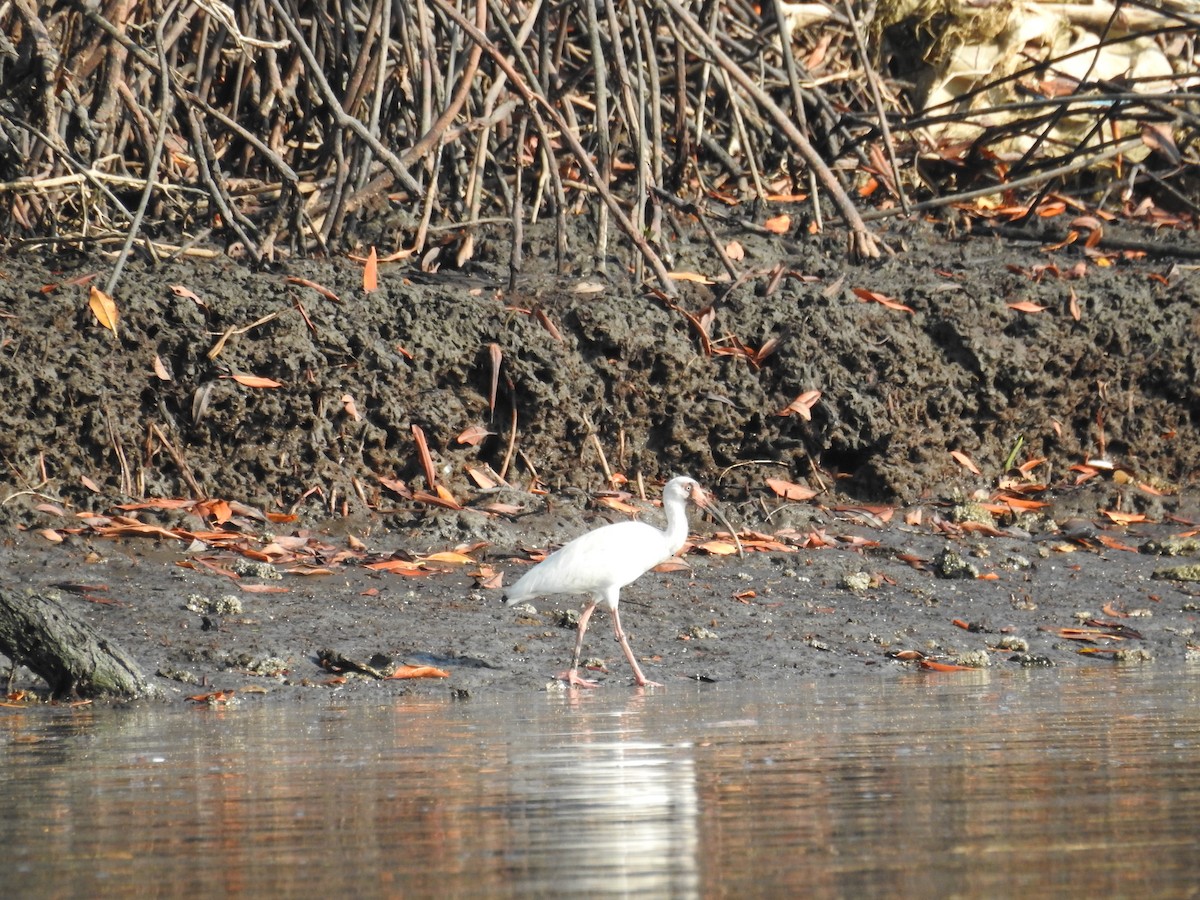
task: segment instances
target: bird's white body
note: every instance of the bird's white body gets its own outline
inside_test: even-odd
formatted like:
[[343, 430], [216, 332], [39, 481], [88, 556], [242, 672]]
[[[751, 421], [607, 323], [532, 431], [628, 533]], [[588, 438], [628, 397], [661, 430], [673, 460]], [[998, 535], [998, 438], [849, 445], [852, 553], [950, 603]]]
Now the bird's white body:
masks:
[[654, 684], [646, 680], [629, 646], [621, 626], [618, 609], [620, 589], [677, 553], [686, 541], [688, 532], [686, 505], [688, 501], [717, 512], [700, 484], [689, 477], [678, 477], [667, 483], [663, 493], [663, 506], [668, 520], [665, 531], [641, 522], [623, 522], [604, 526], [571, 541], [524, 574], [503, 596], [509, 606], [540, 596], [558, 594], [578, 594], [590, 597], [581, 614], [572, 668], [563, 677], [573, 685], [589, 686], [593, 683], [579, 678], [577, 672], [582, 644], [588, 621], [597, 604], [603, 603], [612, 613], [615, 632], [639, 685]]
[[632, 521], [606, 525], [571, 541], [524, 574], [505, 594], [508, 605], [551, 594], [578, 594], [595, 596], [610, 609], [616, 608], [620, 589], [633, 582], [644, 573], [677, 553], [687, 538], [687, 522], [682, 518], [674, 535], [645, 523]]

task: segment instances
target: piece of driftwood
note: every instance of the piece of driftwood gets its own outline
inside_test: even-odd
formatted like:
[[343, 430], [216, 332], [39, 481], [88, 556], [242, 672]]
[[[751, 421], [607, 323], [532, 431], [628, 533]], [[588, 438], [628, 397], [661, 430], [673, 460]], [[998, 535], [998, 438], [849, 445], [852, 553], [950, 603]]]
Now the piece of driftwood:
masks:
[[139, 667], [126, 653], [80, 618], [54, 593], [40, 593], [28, 589], [13, 590], [0, 587], [0, 651], [16, 664], [23, 665], [45, 680], [55, 698], [109, 696], [133, 698], [153, 696], [159, 692], [146, 679]]

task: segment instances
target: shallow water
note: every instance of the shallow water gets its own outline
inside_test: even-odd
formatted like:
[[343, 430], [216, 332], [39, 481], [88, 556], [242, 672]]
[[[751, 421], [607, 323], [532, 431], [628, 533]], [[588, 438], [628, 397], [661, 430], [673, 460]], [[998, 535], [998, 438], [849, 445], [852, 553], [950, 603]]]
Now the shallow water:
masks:
[[684, 685], [649, 693], [610, 688], [579, 694], [498, 694], [459, 702], [398, 699], [383, 705], [271, 705], [253, 697], [230, 709], [1, 711], [0, 870], [6, 896], [190, 896], [240, 892], [271, 896], [449, 897], [460, 896], [1017, 896], [1196, 897], [1200, 835], [1200, 672], [1101, 667], [1080, 670], [912, 675], [823, 682], [782, 690], [746, 685]]

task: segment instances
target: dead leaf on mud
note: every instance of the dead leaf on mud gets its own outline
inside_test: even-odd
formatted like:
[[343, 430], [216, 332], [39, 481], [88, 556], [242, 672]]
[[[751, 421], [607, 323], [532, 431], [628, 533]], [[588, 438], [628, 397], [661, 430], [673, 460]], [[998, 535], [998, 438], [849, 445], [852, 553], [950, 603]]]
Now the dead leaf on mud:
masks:
[[471, 446], [476, 446], [489, 436], [496, 434], [478, 424], [469, 426], [460, 433], [456, 438], [456, 443]]
[[1099, 512], [1116, 524], [1121, 525], [1127, 525], [1135, 523], [1141, 523], [1149, 521], [1144, 513], [1128, 513], [1112, 510], [1102, 510]]
[[[289, 593], [291, 589], [283, 585], [271, 584], [248, 584], [238, 582], [238, 588], [242, 591], [247, 593], [262, 594], [274, 594]], [[325, 574], [333, 574], [332, 570], [326, 570]], [[296, 574], [312, 574], [310, 573], [294, 573], [289, 570], [289, 573]]]
[[282, 383], [266, 377], [248, 374], [235, 374], [230, 376], [225, 376], [246, 387], [258, 389], [272, 389], [282, 387]]
[[772, 233], [781, 235], [787, 234], [791, 227], [792, 221], [791, 216], [785, 213], [767, 219], [763, 224], [764, 229]]
[[742, 261], [745, 257], [745, 250], [741, 243], [736, 240], [732, 240], [724, 247], [724, 252], [728, 259], [735, 262]]
[[455, 551], [440, 551], [420, 558], [422, 562], [429, 562], [446, 563], [458, 565], [466, 565], [473, 564], [477, 561], [467, 554]]
[[419, 460], [429, 488], [433, 489], [437, 482], [434, 464], [428, 446], [424, 430], [418, 425], [412, 424], [410, 428], [415, 442]]
[[713, 280], [707, 277], [694, 272], [678, 271], [668, 273], [672, 281], [681, 281], [705, 285], [714, 284]]
[[400, 679], [431, 678], [449, 678], [449, 673], [435, 667], [426, 665], [417, 666], [411, 665], [400, 665], [388, 678], [393, 680]]
[[861, 302], [876, 302], [892, 310], [907, 312], [911, 314], [915, 313], [914, 309], [887, 295], [864, 288], [851, 288], [852, 292], [859, 298]]
[[604, 283], [591, 281], [583, 281], [577, 283], [570, 288], [570, 293], [581, 294], [593, 294], [602, 293], [608, 288]]
[[820, 492], [811, 488], [781, 479], [773, 478], [768, 478], [764, 481], [777, 495], [787, 500], [799, 502], [809, 500], [817, 496]]
[[354, 399], [352, 395], [347, 393], [339, 399], [348, 415], [356, 422], [360, 421], [361, 417], [359, 413]]
[[339, 296], [331, 290], [309, 279], [296, 276], [288, 276], [285, 280], [286, 283], [297, 285], [310, 288], [318, 292], [322, 296], [331, 301], [339, 304], [342, 302]]
[[1047, 307], [1041, 306], [1030, 301], [1020, 301], [1007, 304], [1008, 308], [1021, 312], [1033, 314], [1044, 311]]
[[363, 289], [365, 293], [371, 293], [378, 289], [378, 259], [375, 247], [372, 246], [364, 264], [363, 277]]
[[942, 672], [969, 671], [980, 671], [976, 667], [953, 664], [943, 663], [927, 659], [920, 659], [918, 664], [921, 669]]
[[981, 471], [967, 454], [954, 450], [949, 453], [955, 461], [961, 466], [977, 476], [981, 475]]
[[194, 292], [182, 284], [170, 285], [170, 288], [175, 295], [186, 299], [190, 299], [203, 309], [208, 309], [207, 304]]
[[711, 555], [724, 556], [735, 555], [738, 551], [737, 546], [731, 541], [720, 539], [713, 539], [696, 544], [695, 548], [703, 551]]
[[811, 410], [820, 399], [822, 392], [818, 390], [810, 390], [802, 393], [778, 413], [779, 416], [788, 416], [794, 414], [798, 415], [806, 421], [811, 421]]
[[172, 378], [165, 365], [158, 354], [156, 353], [153, 360], [153, 370], [156, 377], [165, 382], [170, 382]]
[[94, 285], [89, 287], [89, 306], [99, 324], [111, 331], [116, 337], [118, 333], [117, 326], [119, 315], [115, 302], [111, 297]]

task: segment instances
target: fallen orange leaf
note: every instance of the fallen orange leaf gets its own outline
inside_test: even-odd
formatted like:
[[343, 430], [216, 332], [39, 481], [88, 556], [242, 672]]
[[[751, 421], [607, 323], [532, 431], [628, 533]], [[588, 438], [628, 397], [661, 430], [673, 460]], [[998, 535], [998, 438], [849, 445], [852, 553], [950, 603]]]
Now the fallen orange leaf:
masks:
[[305, 278], [294, 276], [289, 276], [284, 280], [289, 283], [311, 288], [315, 290], [325, 298], [334, 302], [341, 303], [340, 297], [331, 290], [311, 280]]
[[119, 314], [115, 303], [112, 298], [94, 285], [91, 285], [89, 291], [89, 305], [99, 324], [108, 329], [116, 336]]
[[1107, 517], [1113, 522], [1119, 525], [1126, 525], [1136, 523], [1146, 522], [1147, 518], [1145, 514], [1141, 513], [1125, 513], [1117, 511], [1107, 510], [1100, 510], [1101, 514]]
[[1030, 301], [1017, 301], [1019, 302], [1007, 304], [1008, 308], [1027, 313], [1038, 313], [1045, 310], [1047, 307], [1041, 306]]
[[393, 674], [387, 677], [392, 679], [435, 678], [444, 678], [449, 677], [449, 673], [435, 667], [424, 665], [420, 666], [406, 665], [402, 665], [397, 667]]
[[788, 416], [795, 413], [807, 421], [811, 421], [811, 410], [819, 400], [822, 394], [820, 390], [811, 390], [802, 393], [778, 413], [779, 416]]
[[378, 260], [376, 250], [374, 246], [372, 246], [365, 262], [363, 273], [363, 289], [367, 294], [378, 289]]
[[765, 483], [779, 496], [790, 501], [805, 501], [817, 496], [819, 492], [805, 486], [781, 479], [767, 478]]
[[266, 388], [266, 389], [282, 387], [282, 383], [266, 377], [247, 374], [236, 374], [228, 377], [242, 385], [251, 388]]
[[933, 671], [945, 672], [956, 671], [978, 671], [974, 667], [943, 663], [938, 662], [926, 659], [921, 659], [918, 664], [920, 668]]
[[864, 288], [852, 288], [852, 292], [863, 302], [876, 302], [890, 309], [912, 313], [916, 313], [914, 309], [889, 296]]
[[421, 558], [423, 562], [438, 562], [460, 564], [474, 564], [476, 561], [469, 556], [465, 554], [454, 551], [440, 551]]
[[769, 218], [763, 223], [763, 227], [768, 231], [775, 234], [785, 234], [791, 229], [791, 216], [785, 213]]
[[979, 469], [969, 456], [957, 450], [952, 450], [950, 454], [954, 460], [977, 476], [982, 474]]
[[487, 437], [496, 434], [479, 425], [471, 425], [462, 431], [456, 438], [456, 443], [472, 446], [476, 446]]
[[672, 281], [682, 281], [706, 285], [714, 283], [711, 279], [697, 273], [676, 271], [668, 273]]

